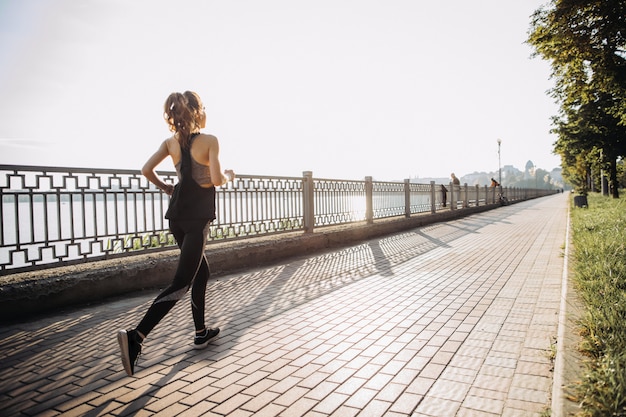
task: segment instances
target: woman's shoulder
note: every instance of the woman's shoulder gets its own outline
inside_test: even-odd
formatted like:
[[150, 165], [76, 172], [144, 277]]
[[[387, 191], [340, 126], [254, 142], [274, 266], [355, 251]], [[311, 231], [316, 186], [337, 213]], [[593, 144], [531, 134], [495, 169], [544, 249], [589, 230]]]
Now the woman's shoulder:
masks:
[[162, 142], [162, 146], [165, 146], [167, 149], [169, 154], [172, 155], [180, 153], [180, 146], [178, 140], [173, 136], [166, 139]]
[[200, 134], [199, 134], [196, 140], [207, 146], [211, 147], [218, 144], [218, 140], [216, 136], [209, 134], [202, 133]]
[[174, 144], [178, 144], [178, 141], [175, 136], [171, 136], [167, 138], [162, 142], [168, 145]]
[[217, 137], [215, 135], [203, 133], [200, 133], [198, 136], [199, 139], [206, 141], [217, 141]]
[[173, 143], [177, 143], [176, 137], [172, 136], [163, 140], [163, 143], [169, 145]]

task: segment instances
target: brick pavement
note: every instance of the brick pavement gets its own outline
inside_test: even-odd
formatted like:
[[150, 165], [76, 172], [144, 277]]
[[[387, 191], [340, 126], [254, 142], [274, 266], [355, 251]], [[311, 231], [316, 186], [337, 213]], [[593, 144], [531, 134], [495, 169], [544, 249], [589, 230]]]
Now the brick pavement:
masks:
[[146, 339], [135, 376], [128, 378], [121, 367], [115, 334], [118, 329], [136, 325], [156, 293], [150, 292], [57, 313], [0, 328], [0, 414], [54, 416], [358, 416], [537, 416], [550, 407], [552, 380], [550, 355], [557, 336], [568, 198], [563, 194], [508, 206], [458, 220], [417, 229], [338, 250], [290, 260], [275, 266], [221, 277], [208, 283], [207, 324], [220, 326], [223, 332], [203, 351], [192, 350], [193, 327], [187, 295]]

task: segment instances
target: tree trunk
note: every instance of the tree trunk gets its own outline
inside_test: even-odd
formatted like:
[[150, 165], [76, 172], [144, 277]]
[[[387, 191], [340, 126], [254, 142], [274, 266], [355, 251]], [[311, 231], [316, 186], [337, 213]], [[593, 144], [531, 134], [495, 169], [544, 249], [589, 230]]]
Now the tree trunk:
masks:
[[610, 179], [609, 183], [610, 183], [611, 194], [613, 198], [619, 198], [619, 186], [617, 176], [617, 158], [612, 157], [610, 163]]

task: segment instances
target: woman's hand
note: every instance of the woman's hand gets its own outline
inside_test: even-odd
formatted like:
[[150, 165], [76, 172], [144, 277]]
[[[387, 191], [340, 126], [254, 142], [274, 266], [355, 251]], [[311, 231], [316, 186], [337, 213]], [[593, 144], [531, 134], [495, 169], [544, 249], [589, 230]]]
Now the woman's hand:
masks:
[[174, 185], [166, 183], [164, 187], [162, 189], [163, 192], [170, 196], [173, 194], [174, 189]]
[[232, 182], [235, 178], [235, 174], [233, 170], [231, 169], [229, 169], [224, 171], [224, 175], [226, 176], [227, 180]]

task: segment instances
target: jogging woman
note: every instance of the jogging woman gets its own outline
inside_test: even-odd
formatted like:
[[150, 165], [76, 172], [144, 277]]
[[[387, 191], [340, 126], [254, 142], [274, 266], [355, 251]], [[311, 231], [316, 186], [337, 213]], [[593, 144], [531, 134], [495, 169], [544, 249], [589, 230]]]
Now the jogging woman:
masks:
[[[215, 187], [233, 180], [236, 174], [231, 170], [225, 170], [222, 175], [219, 159], [219, 144], [216, 136], [200, 133], [206, 124], [206, 114], [200, 98], [195, 92], [187, 91], [183, 93], [171, 93], [164, 104], [164, 117], [173, 135], [164, 141], [142, 168], [142, 173], [151, 183], [172, 197], [165, 217], [170, 220], [170, 229], [180, 249], [179, 261], [172, 283], [158, 295], [136, 328], [129, 330], [120, 330], [117, 335], [124, 368], [128, 375], [133, 375], [135, 363], [141, 351], [143, 341], [158, 323], [191, 288], [191, 308], [195, 329], [194, 348], [199, 349], [206, 347], [211, 339], [219, 333], [219, 328], [207, 328], [204, 321], [206, 288], [209, 276], [209, 266], [204, 251], [209, 224], [215, 219]], [[169, 156], [173, 160], [179, 180], [175, 187], [162, 181], [155, 171], [156, 167]]]

